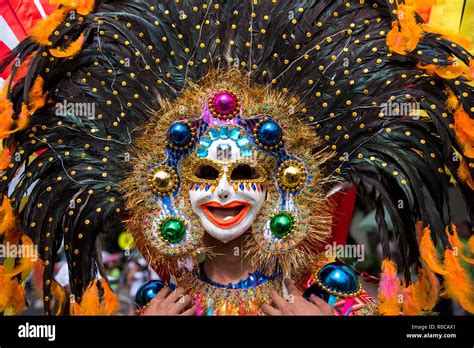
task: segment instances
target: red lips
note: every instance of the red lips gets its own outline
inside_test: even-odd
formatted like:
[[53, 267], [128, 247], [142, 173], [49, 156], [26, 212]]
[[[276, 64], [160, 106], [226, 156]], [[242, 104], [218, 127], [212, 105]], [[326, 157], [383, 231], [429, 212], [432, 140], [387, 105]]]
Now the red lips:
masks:
[[203, 211], [206, 216], [211, 222], [220, 227], [224, 228], [228, 228], [232, 227], [237, 224], [245, 217], [248, 212], [250, 208], [250, 204], [246, 202], [234, 201], [233, 202], [223, 205], [217, 202], [209, 202], [201, 205], [200, 207]]

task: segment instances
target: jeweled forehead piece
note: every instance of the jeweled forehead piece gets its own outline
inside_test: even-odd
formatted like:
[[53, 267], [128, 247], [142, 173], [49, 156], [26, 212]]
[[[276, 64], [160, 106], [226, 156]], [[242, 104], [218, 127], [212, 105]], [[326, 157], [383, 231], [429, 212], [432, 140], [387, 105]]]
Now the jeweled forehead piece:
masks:
[[212, 115], [217, 118], [222, 120], [226, 120], [231, 119], [235, 117], [239, 114], [240, 110], [240, 102], [237, 96], [232, 92], [228, 90], [217, 90], [211, 94], [208, 101], [209, 109]]

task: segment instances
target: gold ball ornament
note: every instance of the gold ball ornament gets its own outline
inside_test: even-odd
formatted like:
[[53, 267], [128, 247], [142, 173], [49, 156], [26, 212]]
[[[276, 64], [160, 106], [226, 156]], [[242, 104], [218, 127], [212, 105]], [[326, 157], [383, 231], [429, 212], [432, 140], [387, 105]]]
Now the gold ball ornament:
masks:
[[174, 169], [168, 166], [164, 165], [159, 165], [151, 170], [149, 176], [148, 181], [154, 193], [161, 196], [165, 196], [169, 195], [177, 188], [178, 184], [178, 178]]
[[300, 190], [304, 185], [306, 181], [307, 176], [306, 171], [303, 165], [299, 162], [292, 160], [287, 160], [281, 164], [279, 168], [277, 173], [278, 183], [281, 188], [287, 192], [294, 192]]

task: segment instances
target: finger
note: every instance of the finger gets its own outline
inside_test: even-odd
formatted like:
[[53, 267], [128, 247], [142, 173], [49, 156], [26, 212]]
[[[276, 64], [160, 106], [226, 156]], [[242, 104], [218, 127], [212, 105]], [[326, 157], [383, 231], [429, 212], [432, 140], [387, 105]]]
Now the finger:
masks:
[[300, 291], [299, 291], [294, 283], [290, 278], [286, 278], [285, 281], [285, 285], [289, 293], [296, 296], [299, 295], [301, 295]]
[[319, 307], [323, 314], [328, 315], [334, 315], [334, 310], [332, 306], [331, 305], [320, 298], [313, 294], [310, 298], [311, 302]]
[[270, 305], [266, 303], [263, 303], [261, 306], [261, 308], [262, 312], [270, 316], [276, 316], [281, 315], [281, 312], [275, 308]]
[[309, 299], [314, 304], [319, 307], [324, 307], [324, 305], [329, 305], [324, 300], [314, 294], [312, 294]]
[[171, 292], [172, 290], [168, 287], [166, 286], [162, 288], [158, 293], [152, 300], [153, 303], [154, 299], [156, 301], [161, 299], [165, 299]]
[[276, 291], [272, 291], [272, 292], [270, 295], [270, 297], [274, 305], [275, 306], [280, 309], [281, 309], [288, 304]]
[[196, 309], [194, 306], [186, 310], [182, 313], [181, 314], [181, 315], [186, 316], [195, 316], [196, 314]]
[[192, 299], [190, 295], [184, 295], [174, 304], [180, 311], [185, 309], [191, 306], [192, 304]]
[[175, 302], [175, 303], [179, 301], [184, 295], [185, 294], [185, 290], [182, 288], [177, 288], [168, 296], [167, 300], [172, 301], [170, 302]]

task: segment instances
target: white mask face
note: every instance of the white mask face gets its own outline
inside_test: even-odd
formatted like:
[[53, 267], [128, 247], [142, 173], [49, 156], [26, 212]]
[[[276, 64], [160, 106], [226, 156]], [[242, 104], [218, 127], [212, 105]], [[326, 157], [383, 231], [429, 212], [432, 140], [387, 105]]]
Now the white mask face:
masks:
[[[206, 156], [201, 156], [202, 162], [193, 169], [194, 176], [210, 183], [192, 184], [189, 192], [192, 209], [199, 218], [206, 232], [219, 241], [226, 243], [240, 236], [250, 228], [262, 207], [266, 198], [265, 184], [261, 182], [264, 178], [264, 173], [258, 170], [258, 166], [252, 165], [250, 161], [241, 161], [242, 149], [235, 140], [228, 139], [216, 139], [209, 145]], [[251, 157], [248, 152], [250, 147], [246, 146], [246, 156]]]

